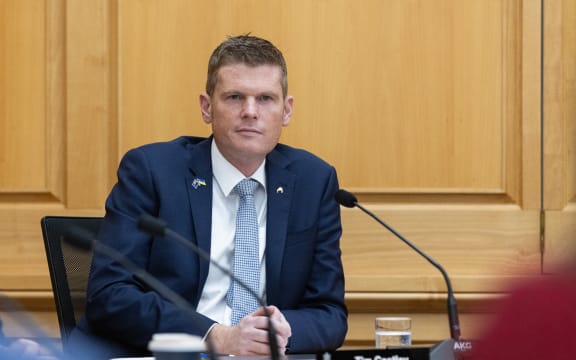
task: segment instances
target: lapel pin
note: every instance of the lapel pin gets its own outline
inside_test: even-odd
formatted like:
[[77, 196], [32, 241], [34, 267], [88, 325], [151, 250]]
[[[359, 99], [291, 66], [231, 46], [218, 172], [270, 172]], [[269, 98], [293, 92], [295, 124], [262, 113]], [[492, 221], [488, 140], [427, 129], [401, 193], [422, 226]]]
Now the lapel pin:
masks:
[[192, 183], [192, 187], [193, 185], [194, 189], [196, 189], [200, 186], [206, 186], [206, 183], [204, 179], [199, 178], [195, 178]]
[[284, 190], [282, 186], [280, 186], [276, 189], [276, 193], [279, 194], [283, 194], [284, 192]]

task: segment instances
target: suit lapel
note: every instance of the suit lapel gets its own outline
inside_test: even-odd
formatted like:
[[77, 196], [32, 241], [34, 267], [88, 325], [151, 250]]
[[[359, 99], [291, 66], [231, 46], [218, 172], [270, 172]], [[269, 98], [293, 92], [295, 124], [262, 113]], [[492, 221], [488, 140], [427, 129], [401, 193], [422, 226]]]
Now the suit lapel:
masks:
[[[288, 227], [289, 211], [293, 197], [295, 182], [295, 175], [286, 168], [290, 161], [278, 151], [274, 150], [268, 155], [266, 165], [267, 187], [267, 226], [266, 243], [267, 297], [270, 304], [281, 296], [281, 284], [279, 284], [280, 272]], [[198, 247], [210, 254], [212, 211], [213, 176], [211, 161], [211, 138], [206, 141], [197, 144], [191, 151], [189, 171], [185, 178], [188, 191], [189, 201], [193, 222], [194, 234]], [[203, 289], [209, 271], [209, 262], [199, 258], [200, 289]], [[199, 301], [201, 290], [195, 302]]]
[[[209, 254], [210, 250], [211, 237], [212, 197], [213, 180], [210, 149], [211, 143], [211, 138], [198, 144], [191, 151], [189, 170], [185, 180], [188, 191], [190, 209], [192, 215], [194, 236], [198, 246]], [[208, 274], [209, 264], [206, 260], [199, 258], [200, 289], [202, 289]], [[199, 301], [201, 291], [199, 291], [197, 301]]]
[[288, 221], [290, 206], [293, 198], [295, 179], [295, 175], [286, 168], [290, 161], [275, 149], [268, 156], [266, 165], [267, 187], [267, 214], [266, 247], [266, 290], [269, 303], [274, 303], [281, 295], [279, 280], [288, 226]]

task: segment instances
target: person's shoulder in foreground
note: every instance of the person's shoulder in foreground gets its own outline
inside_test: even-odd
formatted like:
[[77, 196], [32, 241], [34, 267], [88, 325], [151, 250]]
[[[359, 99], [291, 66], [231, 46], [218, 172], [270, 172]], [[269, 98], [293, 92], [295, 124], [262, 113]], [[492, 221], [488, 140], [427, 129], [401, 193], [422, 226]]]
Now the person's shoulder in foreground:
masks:
[[541, 276], [515, 285], [500, 305], [497, 311], [493, 322], [475, 344], [471, 359], [477, 360], [488, 359], [500, 360], [509, 359], [550, 359], [559, 360], [576, 358], [576, 273], [573, 268], [558, 274]]

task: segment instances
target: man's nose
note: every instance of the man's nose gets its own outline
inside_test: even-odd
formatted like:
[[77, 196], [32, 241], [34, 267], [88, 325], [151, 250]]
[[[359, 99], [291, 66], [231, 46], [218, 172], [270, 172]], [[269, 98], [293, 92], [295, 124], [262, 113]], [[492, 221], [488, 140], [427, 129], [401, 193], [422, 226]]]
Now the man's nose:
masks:
[[242, 115], [244, 117], [254, 118], [257, 116], [258, 112], [257, 102], [255, 98], [249, 97], [247, 97], [243, 104]]

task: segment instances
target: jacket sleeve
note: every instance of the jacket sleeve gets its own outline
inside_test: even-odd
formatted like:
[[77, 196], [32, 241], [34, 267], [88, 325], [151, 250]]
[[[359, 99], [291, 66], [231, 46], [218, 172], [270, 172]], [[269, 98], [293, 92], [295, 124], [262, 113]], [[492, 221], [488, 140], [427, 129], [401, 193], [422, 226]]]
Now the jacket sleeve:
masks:
[[342, 233], [339, 207], [334, 197], [338, 187], [338, 183], [335, 171], [332, 167], [326, 184], [320, 189], [321, 197], [319, 202], [313, 255], [311, 269], [309, 273], [304, 293], [296, 307], [282, 311], [292, 328], [292, 335], [289, 341], [289, 352], [294, 353], [312, 353], [324, 350], [334, 350], [342, 345], [347, 331], [347, 310], [344, 301], [344, 274], [341, 259], [340, 238]]
[[[122, 343], [144, 349], [155, 332], [185, 332], [203, 336], [214, 322], [201, 314], [187, 312], [164, 299], [123, 267], [106, 256], [96, 253], [93, 258], [87, 293], [86, 317], [92, 329], [99, 333]], [[99, 241], [113, 248], [146, 271], [150, 264], [150, 255], [154, 238], [138, 229], [137, 220], [144, 213], [156, 216], [158, 212], [157, 180], [146, 152], [139, 148], [128, 152], [122, 160], [118, 170], [118, 182], [111, 192], [106, 202], [106, 214], [98, 236]]]

